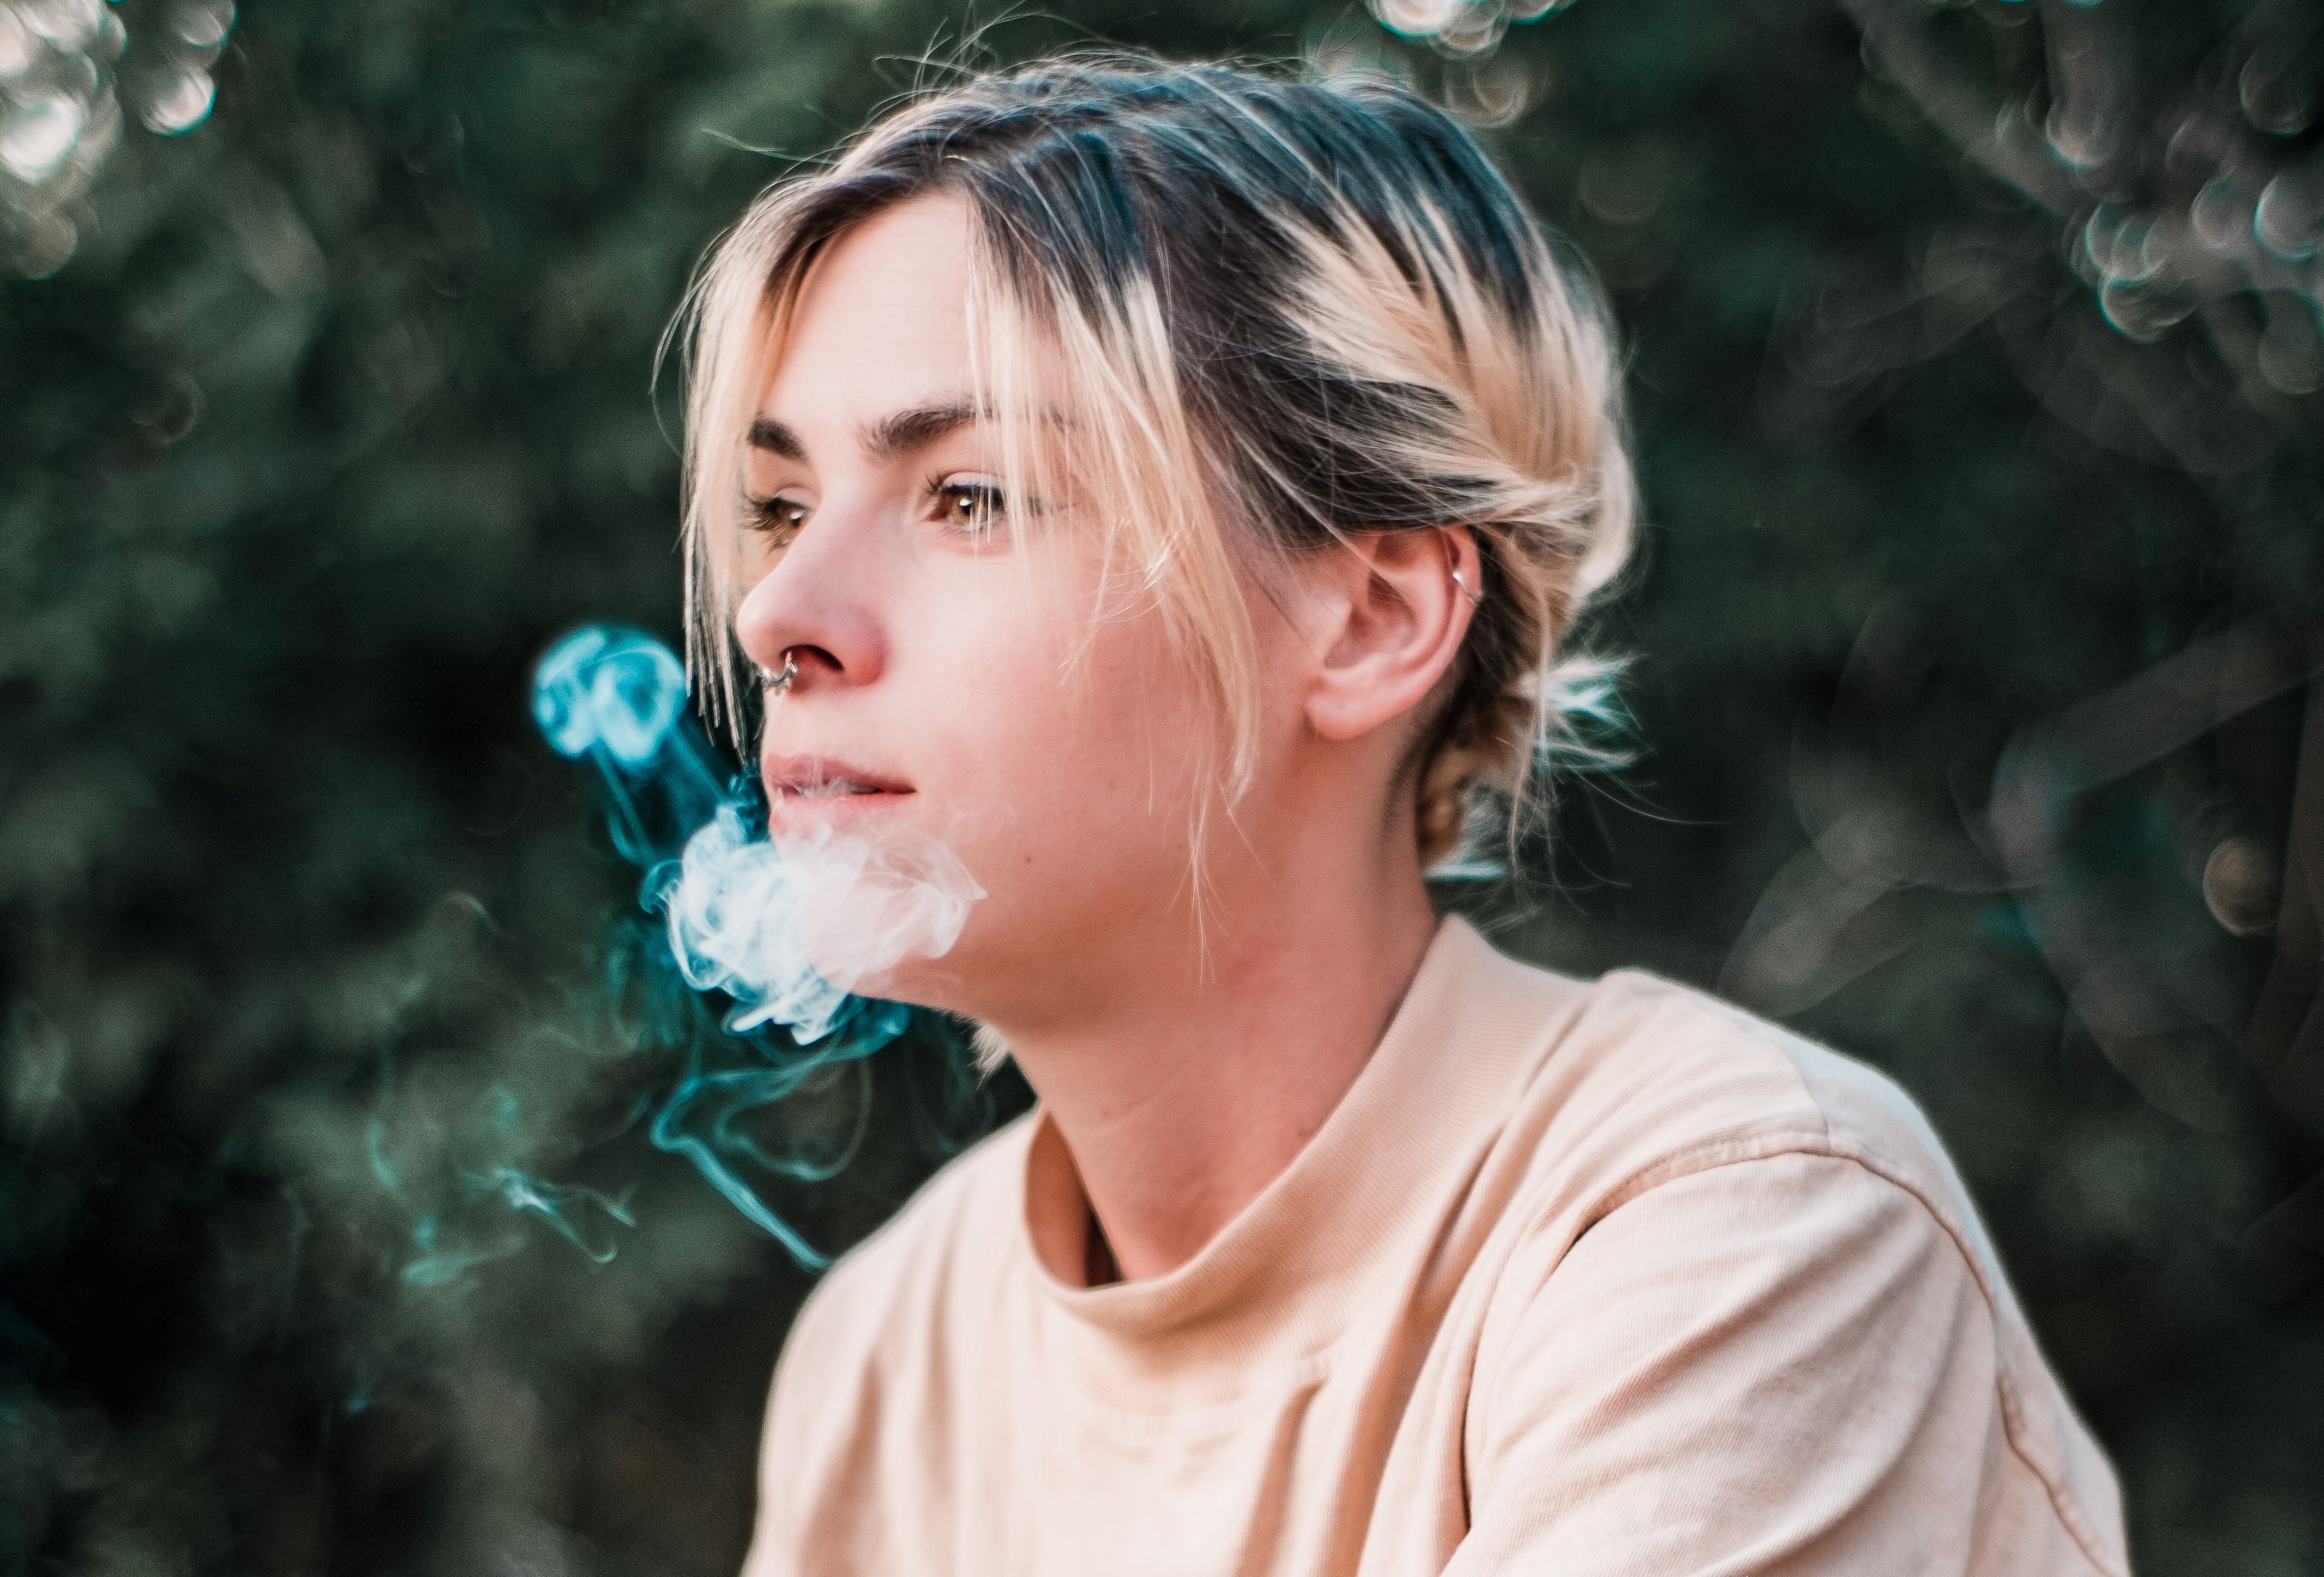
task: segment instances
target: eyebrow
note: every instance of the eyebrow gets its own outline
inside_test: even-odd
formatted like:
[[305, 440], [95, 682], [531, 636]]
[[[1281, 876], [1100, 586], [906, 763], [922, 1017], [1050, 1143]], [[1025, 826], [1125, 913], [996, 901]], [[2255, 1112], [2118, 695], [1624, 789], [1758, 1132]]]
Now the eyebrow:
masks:
[[[893, 459], [927, 447], [958, 429], [979, 420], [985, 413], [981, 407], [964, 400], [908, 408], [890, 414], [865, 428], [862, 442], [866, 454], [877, 461]], [[752, 423], [747, 439], [751, 447], [795, 461], [806, 460], [805, 446], [794, 429], [770, 418], [760, 417]]]
[[868, 455], [879, 459], [892, 459], [924, 448], [961, 428], [977, 420], [983, 413], [973, 402], [956, 401], [911, 408], [890, 414], [872, 426], [864, 432], [863, 446]]
[[805, 460], [804, 447], [794, 431], [783, 423], [761, 417], [753, 420], [749, 430], [748, 442], [751, 447], [768, 451], [782, 458], [796, 460]]

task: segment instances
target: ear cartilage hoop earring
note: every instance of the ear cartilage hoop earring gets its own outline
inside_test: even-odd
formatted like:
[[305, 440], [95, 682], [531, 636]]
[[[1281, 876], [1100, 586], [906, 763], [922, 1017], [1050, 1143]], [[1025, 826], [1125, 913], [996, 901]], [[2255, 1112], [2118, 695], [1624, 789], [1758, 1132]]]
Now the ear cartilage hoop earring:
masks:
[[797, 662], [792, 649], [785, 648], [783, 653], [783, 665], [779, 672], [761, 666], [757, 670], [762, 687], [769, 694], [779, 697], [788, 694], [797, 674]]
[[1470, 588], [1462, 573], [1457, 567], [1449, 571], [1452, 581], [1468, 599], [1473, 607], [1478, 606], [1481, 601], [1480, 594]]

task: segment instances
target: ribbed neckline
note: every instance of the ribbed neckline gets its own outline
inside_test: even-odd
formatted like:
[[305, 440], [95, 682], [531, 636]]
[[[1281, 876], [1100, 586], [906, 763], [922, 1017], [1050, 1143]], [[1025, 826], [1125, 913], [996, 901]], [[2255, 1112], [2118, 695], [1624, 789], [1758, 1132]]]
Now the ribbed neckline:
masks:
[[1093, 1288], [1064, 1283], [1049, 1273], [1034, 1248], [1034, 1218], [1085, 1220], [1086, 1204], [1063, 1139], [1043, 1111], [1027, 1125], [1015, 1243], [1019, 1271], [1034, 1281], [1061, 1355], [1103, 1399], [1135, 1407], [1224, 1401], [1272, 1372], [1302, 1367], [1322, 1353], [1417, 1250], [1415, 1235], [1434, 1231], [1449, 1188], [1458, 1188], [1499, 1127], [1550, 1027], [1536, 1013], [1493, 1012], [1494, 1003], [1538, 995], [1510, 985], [1554, 979], [1499, 956], [1463, 919], [1443, 920], [1379, 1047], [1346, 1094], [1291, 1165], [1189, 1261], [1165, 1277]]

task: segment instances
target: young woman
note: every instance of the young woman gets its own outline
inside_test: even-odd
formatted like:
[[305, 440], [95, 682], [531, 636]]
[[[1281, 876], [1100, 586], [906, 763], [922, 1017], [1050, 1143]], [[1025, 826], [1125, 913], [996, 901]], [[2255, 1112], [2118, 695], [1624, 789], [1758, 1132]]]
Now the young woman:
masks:
[[1436, 920], [1423, 883], [1480, 794], [1522, 804], [1568, 678], [1559, 639], [1624, 558], [1632, 503], [1608, 330], [1595, 300], [1463, 130], [1409, 90], [1383, 80], [1295, 81], [1211, 67], [1065, 61], [936, 93], [877, 124], [833, 167], [770, 189], [716, 251], [696, 300], [688, 456], [696, 667], [729, 708], [754, 669], [768, 690], [761, 760], [776, 833], [941, 838], [984, 890], [948, 954], [895, 966], [879, 993], [971, 1015], [1038, 1092], [1038, 1110], [958, 1159], [825, 1279], [791, 1333], [770, 1402], [751, 1575], [1036, 1573], [2122, 1573], [2116, 1484], [2038, 1353], [1952, 1169], [1918, 1112], [1878, 1075], [1686, 989], [1629, 972], [1582, 982], [1505, 960], [1458, 919]]

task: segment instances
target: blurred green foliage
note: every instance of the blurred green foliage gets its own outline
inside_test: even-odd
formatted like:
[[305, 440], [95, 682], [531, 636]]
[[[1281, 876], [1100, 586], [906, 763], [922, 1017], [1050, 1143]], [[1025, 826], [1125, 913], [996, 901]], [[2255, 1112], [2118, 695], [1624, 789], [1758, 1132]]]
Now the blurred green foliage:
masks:
[[[806, 1277], [690, 1173], [645, 1142], [637, 1115], [670, 1068], [602, 982], [634, 882], [595, 832], [584, 783], [530, 733], [529, 665], [579, 621], [676, 622], [674, 383], [653, 383], [658, 339], [701, 250], [761, 187], [962, 53], [958, 10], [925, 1], [264, 0], [235, 24], [208, 124], [169, 140], [131, 129], [80, 198], [75, 255], [0, 303], [0, 1565], [58, 1572], [726, 1572], [741, 1555], [764, 1379]], [[2225, 349], [2273, 327], [2246, 298], [2140, 342], [2108, 326], [2062, 219], [1977, 167], [1838, 8], [1804, 0], [1582, 0], [1468, 60], [1391, 37], [1360, 10], [1266, 0], [1083, 1], [984, 28], [972, 56], [997, 63], [1074, 41], [1386, 66], [1475, 113], [1536, 203], [1601, 270], [1623, 323], [1652, 531], [1637, 579], [1590, 636], [1631, 654], [1643, 759], [1618, 782], [1572, 790], [1532, 881], [1458, 898], [1516, 950], [1581, 971], [1636, 963], [1720, 988], [1889, 1068], [1926, 1104], [1987, 1211], [2041, 1337], [2123, 1471], [2144, 1572], [2324, 1571], [2323, 1102], [2312, 1043], [2252, 1028], [2255, 1001], [2296, 1026], [2314, 993], [2314, 941], [2294, 911], [2324, 788], [2324, 733], [2302, 728], [2319, 585], [2319, 399], [2292, 377], [2261, 387]], [[2238, 71], [2263, 5], [2103, 0], [2130, 63], [2122, 114], [2158, 126]], [[881, 1056], [871, 1144], [840, 1179], [784, 1198], [818, 1242], [866, 1232], [941, 1156], [920, 1111], [937, 1053], [906, 1046]], [[1911, 4], [1943, 49], [2037, 108], [2058, 6]], [[588, 1206], [588, 1253], [480, 1183], [505, 1166], [618, 1203], [634, 1227]], [[2244, 685], [2203, 668], [2192, 724], [2131, 682], [2184, 654], [2286, 677]], [[171, 24], [164, 0], [123, 0], [130, 49]], [[460, 1275], [407, 1275], [431, 1252], [472, 1258]]]

